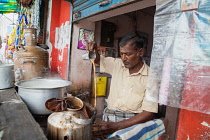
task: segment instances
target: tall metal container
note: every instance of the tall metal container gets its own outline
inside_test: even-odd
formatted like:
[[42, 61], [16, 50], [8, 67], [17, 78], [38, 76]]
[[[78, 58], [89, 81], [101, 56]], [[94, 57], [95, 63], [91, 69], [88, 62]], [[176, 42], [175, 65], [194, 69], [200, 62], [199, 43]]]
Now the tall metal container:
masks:
[[21, 46], [18, 48], [16, 50], [14, 54], [14, 66], [15, 78], [15, 82], [17, 82], [21, 80], [28, 80], [37, 77], [44, 77], [47, 75], [48, 71], [48, 64], [49, 56], [48, 51], [35, 45], [37, 44], [36, 32], [36, 29], [32, 28], [28, 28], [24, 29], [25, 34], [26, 44], [25, 46]]
[[80, 111], [65, 111], [61, 112], [55, 112], [51, 114], [48, 118], [48, 124], [47, 128], [48, 134], [48, 139], [53, 140], [91, 140], [92, 136], [92, 127], [93, 117], [90, 119], [85, 119], [83, 115], [82, 115]]

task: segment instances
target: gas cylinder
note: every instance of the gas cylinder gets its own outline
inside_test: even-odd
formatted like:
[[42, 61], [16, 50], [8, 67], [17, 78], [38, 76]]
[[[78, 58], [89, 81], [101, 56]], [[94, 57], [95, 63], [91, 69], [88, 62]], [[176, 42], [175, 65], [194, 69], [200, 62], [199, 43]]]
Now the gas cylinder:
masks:
[[36, 45], [37, 43], [36, 33], [36, 29], [32, 28], [25, 28], [24, 31], [25, 40], [26, 44], [25, 46], [19, 46], [14, 53], [14, 64], [15, 78], [15, 82], [19, 82], [21, 80], [27, 80], [32, 79], [36, 77], [46, 77], [48, 73], [49, 67], [48, 69], [48, 64], [49, 56], [48, 51]]
[[92, 127], [93, 117], [90, 119], [86, 119], [80, 111], [64, 111], [62, 112], [55, 112], [51, 114], [48, 118], [47, 131], [48, 135], [48, 139], [53, 140], [91, 140], [92, 131]]

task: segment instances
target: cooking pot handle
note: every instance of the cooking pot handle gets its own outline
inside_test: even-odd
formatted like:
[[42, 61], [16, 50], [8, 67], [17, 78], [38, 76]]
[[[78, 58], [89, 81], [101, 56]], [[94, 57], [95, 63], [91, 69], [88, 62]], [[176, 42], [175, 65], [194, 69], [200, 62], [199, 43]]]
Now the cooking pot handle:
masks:
[[91, 118], [91, 123], [92, 125], [95, 121], [96, 116], [97, 112], [97, 110], [94, 110], [93, 116]]
[[22, 64], [27, 63], [31, 63], [36, 64], [36, 61], [32, 59], [20, 59], [20, 63]]

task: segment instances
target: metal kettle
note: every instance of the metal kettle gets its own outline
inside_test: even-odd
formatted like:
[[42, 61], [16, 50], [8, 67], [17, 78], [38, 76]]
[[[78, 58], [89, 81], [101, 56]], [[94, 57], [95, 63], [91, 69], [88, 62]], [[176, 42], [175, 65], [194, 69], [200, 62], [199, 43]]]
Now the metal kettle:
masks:
[[[92, 136], [92, 125], [95, 119], [96, 114], [96, 110], [89, 104], [85, 102], [84, 101], [84, 106], [81, 110], [75, 109], [69, 109], [67, 108], [68, 111], [55, 112], [51, 114], [48, 118], [47, 130], [48, 134], [48, 139], [53, 140], [91, 140]], [[84, 110], [84, 109], [88, 107], [91, 112], [93, 113], [92, 116], [87, 118], [85, 115]]]

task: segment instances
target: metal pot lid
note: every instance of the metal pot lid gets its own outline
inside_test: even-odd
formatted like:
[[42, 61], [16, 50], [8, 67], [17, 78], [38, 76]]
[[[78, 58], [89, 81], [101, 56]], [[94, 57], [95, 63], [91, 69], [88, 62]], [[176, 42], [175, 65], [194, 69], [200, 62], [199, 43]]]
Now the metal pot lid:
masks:
[[33, 79], [29, 80], [26, 80], [18, 82], [14, 85], [18, 86], [20, 88], [35, 89], [50, 89], [59, 88], [66, 87], [72, 84], [72, 82], [66, 80], [58, 79]]

